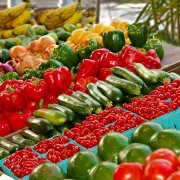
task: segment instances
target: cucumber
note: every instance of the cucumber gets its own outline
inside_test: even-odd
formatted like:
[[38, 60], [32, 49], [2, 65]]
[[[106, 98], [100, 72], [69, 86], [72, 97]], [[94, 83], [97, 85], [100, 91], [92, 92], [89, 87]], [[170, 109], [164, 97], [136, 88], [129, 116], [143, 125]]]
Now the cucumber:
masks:
[[11, 140], [12, 142], [18, 144], [21, 149], [25, 148], [27, 146], [31, 146], [35, 145], [35, 142], [31, 140], [23, 138], [21, 135], [17, 134], [18, 135], [14, 135]]
[[0, 138], [0, 147], [7, 150], [11, 153], [12, 153], [16, 152], [19, 148], [19, 146], [18, 145], [11, 142], [1, 137]]
[[53, 127], [52, 123], [51, 123], [47, 120], [43, 118], [37, 118], [33, 116], [32, 116], [28, 118], [27, 121], [28, 127], [35, 132], [44, 134], [51, 133], [49, 132], [53, 131], [54, 127]]
[[59, 111], [52, 109], [39, 109], [34, 112], [35, 117], [45, 118], [46, 119], [54, 125], [59, 126], [63, 125], [66, 121], [67, 120], [67, 116], [63, 113]]
[[134, 83], [124, 79], [111, 75], [106, 78], [106, 82], [107, 82], [112, 85], [120, 89], [126, 93], [128, 94], [135, 95], [140, 95], [141, 91], [140, 93], [140, 89], [138, 85]]
[[101, 93], [97, 86], [93, 83], [89, 83], [87, 86], [88, 91], [91, 96], [96, 100], [103, 106], [111, 107], [112, 105], [112, 101], [111, 101], [105, 96]]
[[91, 114], [92, 110], [92, 108], [88, 106], [87, 105], [86, 103], [82, 102], [75, 98], [71, 96], [65, 94], [61, 94], [63, 95], [58, 96], [58, 100], [59, 104], [67, 107], [73, 110], [73, 111], [83, 115], [87, 115]]
[[169, 73], [166, 72], [161, 70], [157, 70], [153, 69], [155, 70], [149, 70], [152, 72], [158, 77], [158, 82], [160, 82], [164, 84], [166, 82], [171, 82], [171, 78], [169, 74]]
[[132, 72], [124, 68], [123, 68], [116, 66], [114, 68], [113, 66], [110, 70], [114, 75], [119, 76], [138, 85], [141, 89], [142, 88], [144, 87], [144, 81]]
[[74, 92], [72, 96], [77, 99], [83, 102], [84, 101], [88, 106], [92, 107], [93, 111], [93, 112], [97, 114], [101, 112], [102, 110], [101, 104], [94, 99], [89, 95], [80, 91], [75, 91], [77, 92]]
[[10, 155], [10, 152], [8, 150], [1, 148], [0, 149], [0, 160]]
[[180, 79], [180, 75], [174, 72], [170, 72], [169, 74], [172, 80], [179, 79]]
[[22, 136], [30, 140], [35, 142], [36, 143], [37, 143], [43, 140], [44, 138], [45, 140], [45, 137], [41, 135], [37, 134], [34, 132], [28, 129], [24, 130], [21, 132]]
[[62, 106], [58, 104], [49, 104], [48, 107], [50, 109], [58, 110], [65, 114], [66, 114], [67, 118], [67, 121], [73, 121], [75, 117], [75, 113], [70, 109], [64, 106]]
[[114, 103], [118, 103], [122, 101], [123, 97], [122, 91], [114, 86], [104, 81], [99, 80], [99, 81], [96, 82], [97, 87], [98, 87], [103, 94]]
[[135, 63], [134, 66], [135, 69], [138, 73], [144, 80], [146, 82], [151, 84], [156, 83], [158, 82], [158, 78], [156, 74], [152, 73], [153, 72], [149, 70], [144, 66], [140, 63]]

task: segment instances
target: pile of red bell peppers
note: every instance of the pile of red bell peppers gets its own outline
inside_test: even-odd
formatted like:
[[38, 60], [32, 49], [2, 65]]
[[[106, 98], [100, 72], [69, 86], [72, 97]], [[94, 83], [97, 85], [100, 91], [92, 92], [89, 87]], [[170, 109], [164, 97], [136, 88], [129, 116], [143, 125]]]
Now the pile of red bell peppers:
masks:
[[27, 126], [26, 121], [28, 117], [32, 115], [35, 110], [39, 108], [46, 108], [48, 104], [57, 102], [57, 96], [62, 93], [71, 93], [68, 88], [70, 85], [72, 80], [71, 77], [71, 72], [66, 66], [62, 66], [52, 71], [49, 70], [44, 73], [44, 79], [33, 78], [29, 80], [22, 81], [24, 80], [8, 80], [4, 82], [0, 85], [0, 136], [4, 136], [9, 134], [13, 131], [16, 131], [23, 128]]
[[90, 59], [84, 59], [80, 65], [78, 69], [78, 71], [74, 79], [75, 83], [74, 84], [74, 90], [79, 91], [87, 92], [86, 85], [91, 82], [95, 83], [98, 79], [103, 80], [105, 80], [107, 76], [111, 75], [110, 68], [116, 66], [124, 67], [133, 72], [136, 73], [135, 69], [134, 68], [134, 63], [142, 63], [146, 68], [151, 69], [157, 69], [161, 68], [161, 65], [160, 60], [155, 50], [151, 49], [146, 53], [145, 53], [140, 50], [128, 45], [125, 45], [119, 53], [114, 53], [104, 48], [98, 49], [93, 51], [90, 57]]

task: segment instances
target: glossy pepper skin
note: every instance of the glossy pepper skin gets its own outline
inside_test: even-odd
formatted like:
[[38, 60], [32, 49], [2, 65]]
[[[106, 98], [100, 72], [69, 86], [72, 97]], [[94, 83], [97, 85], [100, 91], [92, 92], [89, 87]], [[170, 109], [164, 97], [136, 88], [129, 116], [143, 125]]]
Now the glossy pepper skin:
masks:
[[90, 59], [98, 61], [100, 61], [102, 55], [108, 52], [111, 52], [109, 50], [105, 48], [100, 48], [102, 49], [97, 49], [92, 52], [90, 58]]
[[48, 87], [45, 81], [43, 80], [41, 80], [37, 78], [31, 78], [33, 79], [26, 80], [24, 84], [24, 91], [26, 95], [26, 98], [29, 100], [33, 101], [38, 102], [46, 96], [48, 92]]
[[156, 52], [159, 58], [162, 59], [164, 56], [164, 49], [162, 43], [158, 38], [156, 34], [151, 34], [150, 37], [143, 46], [143, 48], [147, 51], [151, 49], [154, 49]]
[[[19, 75], [16, 72], [9, 72], [6, 74], [0, 77], [0, 80], [1, 82], [6, 81], [6, 80], [19, 80], [20, 78]], [[2, 81], [1, 81], [2, 80]]]
[[120, 30], [116, 30], [112, 31], [109, 31], [104, 33], [102, 37], [103, 39], [103, 41], [104, 47], [115, 53], [119, 52], [123, 47], [125, 44], [125, 40], [124, 33]]
[[114, 75], [113, 74], [110, 70], [110, 68], [101, 68], [99, 74], [99, 79], [105, 81], [106, 77], [110, 75]]
[[99, 72], [99, 63], [95, 60], [88, 59], [84, 59], [80, 65], [78, 69], [78, 71], [74, 79], [76, 81], [81, 78], [85, 78], [90, 76], [97, 77], [97, 76]]
[[135, 24], [131, 24], [127, 26], [128, 28], [128, 35], [131, 42], [133, 46], [141, 47], [147, 40], [148, 36], [147, 26], [145, 24], [141, 23], [133, 23]]
[[90, 58], [91, 54], [94, 50], [99, 49], [102, 47], [97, 41], [98, 40], [92, 39], [88, 39], [86, 40], [85, 40], [83, 45], [78, 51], [78, 56], [79, 56], [81, 60]]
[[69, 45], [65, 44], [60, 44], [57, 48], [56, 47], [51, 55], [51, 59], [54, 59], [58, 61], [69, 68], [71, 68], [75, 66], [77, 66], [80, 61], [78, 57], [75, 52], [71, 49]]
[[0, 136], [3, 137], [11, 133], [11, 129], [7, 120], [0, 120]]
[[41, 63], [38, 69], [41, 70], [46, 70], [50, 68], [53, 69], [57, 68], [61, 66], [62, 66], [64, 65], [60, 62], [56, 60], [52, 59], [51, 59], [46, 62]]

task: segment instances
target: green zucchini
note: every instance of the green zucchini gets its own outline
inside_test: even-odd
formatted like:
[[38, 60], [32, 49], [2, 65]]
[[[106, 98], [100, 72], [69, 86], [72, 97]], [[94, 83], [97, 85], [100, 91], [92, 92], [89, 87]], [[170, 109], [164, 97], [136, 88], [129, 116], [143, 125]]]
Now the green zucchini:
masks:
[[71, 96], [65, 94], [61, 94], [63, 95], [58, 96], [58, 100], [59, 104], [67, 107], [71, 109], [77, 113], [84, 115], [86, 115], [91, 114], [92, 110], [92, 108], [88, 106], [87, 105], [86, 103], [82, 102], [75, 98]]
[[111, 107], [112, 105], [112, 101], [110, 100], [105, 96], [101, 93], [97, 86], [93, 83], [89, 83], [87, 86], [88, 91], [91, 96], [96, 100], [103, 106]]
[[152, 72], [158, 77], [158, 82], [160, 82], [164, 84], [166, 82], [171, 82], [171, 78], [169, 74], [170, 73], [165, 72], [165, 71], [153, 69], [154, 70], [149, 70]]
[[114, 75], [119, 76], [138, 85], [141, 89], [142, 88], [144, 87], [144, 81], [132, 72], [126, 69], [121, 67], [115, 66], [116, 67], [112, 67], [110, 70]]
[[174, 72], [170, 72], [169, 74], [170, 74], [172, 80], [179, 79], [180, 79], [180, 75]]
[[53, 127], [52, 123], [51, 123], [47, 120], [43, 118], [37, 118], [33, 116], [32, 116], [28, 118], [27, 121], [28, 127], [35, 132], [43, 134], [51, 133], [49, 132], [53, 131], [54, 127]]
[[126, 93], [128, 94], [135, 95], [140, 95], [141, 91], [140, 93], [140, 87], [136, 84], [127, 80], [117, 77], [113, 75], [111, 75], [106, 78], [106, 82], [107, 82], [112, 85], [120, 89]]
[[95, 112], [97, 114], [101, 112], [102, 110], [101, 104], [97, 101], [94, 99], [89, 95], [80, 91], [75, 91], [77, 92], [74, 92], [72, 96], [77, 99], [83, 102], [84, 101], [88, 106], [92, 107], [94, 113]]
[[56, 127], [56, 128], [60, 133], [64, 133], [65, 130], [70, 130], [73, 126], [73, 124], [69, 123], [67, 123], [62, 126]]
[[144, 66], [140, 63], [135, 63], [134, 66], [135, 69], [138, 73], [144, 80], [146, 82], [151, 84], [159, 82], [158, 81], [158, 76], [151, 71], [149, 70]]
[[151, 91], [149, 87], [144, 83], [144, 85], [142, 89], [141, 90], [141, 94], [146, 95], [148, 95]]
[[114, 103], [118, 103], [122, 101], [123, 97], [122, 91], [114, 86], [104, 81], [98, 80], [96, 83], [97, 86], [104, 95]]
[[0, 149], [0, 160], [10, 155], [10, 152], [8, 150], [1, 148]]
[[1, 137], [0, 138], [0, 147], [7, 150], [11, 153], [12, 153], [16, 152], [19, 148], [19, 146], [18, 145], [11, 142]]
[[37, 117], [44, 118], [51, 122], [54, 125], [59, 126], [63, 125], [66, 121], [67, 120], [67, 116], [63, 113], [57, 110], [51, 109], [39, 109], [35, 111], [34, 114]]
[[27, 146], [31, 146], [35, 145], [35, 142], [29, 139], [26, 139], [21, 136], [22, 135], [17, 134], [13, 136], [11, 140], [12, 142], [18, 144], [21, 149], [25, 148]]
[[36, 143], [37, 143], [43, 140], [44, 139], [46, 138], [42, 135], [40, 135], [28, 129], [27, 129], [25, 130], [24, 130], [21, 132], [22, 136], [30, 140], [35, 142]]
[[58, 104], [49, 104], [48, 107], [50, 109], [58, 110], [65, 114], [66, 114], [67, 118], [67, 121], [73, 121], [75, 117], [75, 113], [70, 109], [64, 106], [62, 106]]

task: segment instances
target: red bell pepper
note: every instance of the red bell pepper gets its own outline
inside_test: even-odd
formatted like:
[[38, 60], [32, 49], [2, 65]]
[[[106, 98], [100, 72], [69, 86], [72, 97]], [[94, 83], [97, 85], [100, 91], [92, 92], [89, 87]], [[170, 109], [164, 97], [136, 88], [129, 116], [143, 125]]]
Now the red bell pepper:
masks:
[[95, 83], [99, 80], [95, 77], [89, 76], [91, 77], [82, 78], [78, 79], [74, 85], [74, 90], [77, 91], [81, 91], [85, 93], [88, 93], [87, 87], [86, 89], [87, 84], [91, 83]]
[[78, 69], [78, 71], [74, 79], [76, 81], [81, 78], [85, 78], [90, 76], [97, 77], [99, 72], [99, 63], [97, 61], [89, 59], [84, 59], [80, 65]]
[[108, 53], [104, 53], [101, 57], [100, 62], [100, 67], [103, 68], [110, 68], [116, 66], [120, 65], [119, 64], [118, 54], [111, 52], [106, 52]]
[[0, 113], [0, 121], [6, 119], [4, 113], [2, 113], [4, 112]]
[[67, 90], [66, 88], [63, 92], [62, 90], [62, 94], [66, 94], [70, 96], [75, 92], [71, 89], [69, 87]]
[[38, 102], [46, 96], [48, 92], [48, 88], [46, 82], [44, 80], [36, 78], [31, 78], [33, 79], [29, 79], [25, 81], [24, 86], [24, 91], [26, 95], [26, 97], [27, 99], [33, 101]]
[[100, 61], [102, 55], [108, 52], [111, 52], [109, 50], [105, 48], [100, 48], [102, 49], [97, 49], [93, 51], [90, 57], [90, 59], [98, 61]]
[[5, 136], [11, 133], [11, 130], [9, 124], [7, 120], [1, 120], [0, 123], [0, 136], [4, 137]]
[[5, 90], [9, 87], [15, 88], [21, 85], [23, 85], [24, 81], [22, 80], [7, 80], [3, 82], [0, 86], [0, 92], [1, 92]]
[[32, 113], [29, 109], [25, 109], [22, 113], [22, 111], [15, 112], [10, 115], [8, 119], [9, 119], [9, 122], [12, 130], [15, 131], [19, 130], [23, 128], [27, 127], [27, 118], [32, 115]]
[[58, 103], [57, 100], [58, 95], [55, 94], [51, 92], [45, 97], [44, 101], [43, 108], [47, 108], [49, 103], [50, 104]]
[[36, 110], [38, 109], [38, 105], [39, 105], [37, 102], [33, 101], [28, 101], [27, 105], [27, 109], [29, 109], [32, 113]]
[[26, 105], [26, 100], [25, 98], [24, 87], [20, 85], [19, 86], [15, 88], [8, 86], [7, 85], [7, 89], [1, 92], [0, 97], [0, 102], [1, 100], [4, 108], [5, 109], [12, 112], [13, 111], [19, 111], [24, 109]]
[[110, 72], [110, 68], [101, 68], [100, 71], [99, 75], [99, 79], [105, 81], [106, 77], [110, 75], [114, 75], [112, 74], [114, 73]]
[[66, 89], [70, 86], [72, 79], [70, 70], [65, 66], [62, 66], [58, 68], [53, 71], [53, 75], [57, 89], [61, 91], [65, 90]]

